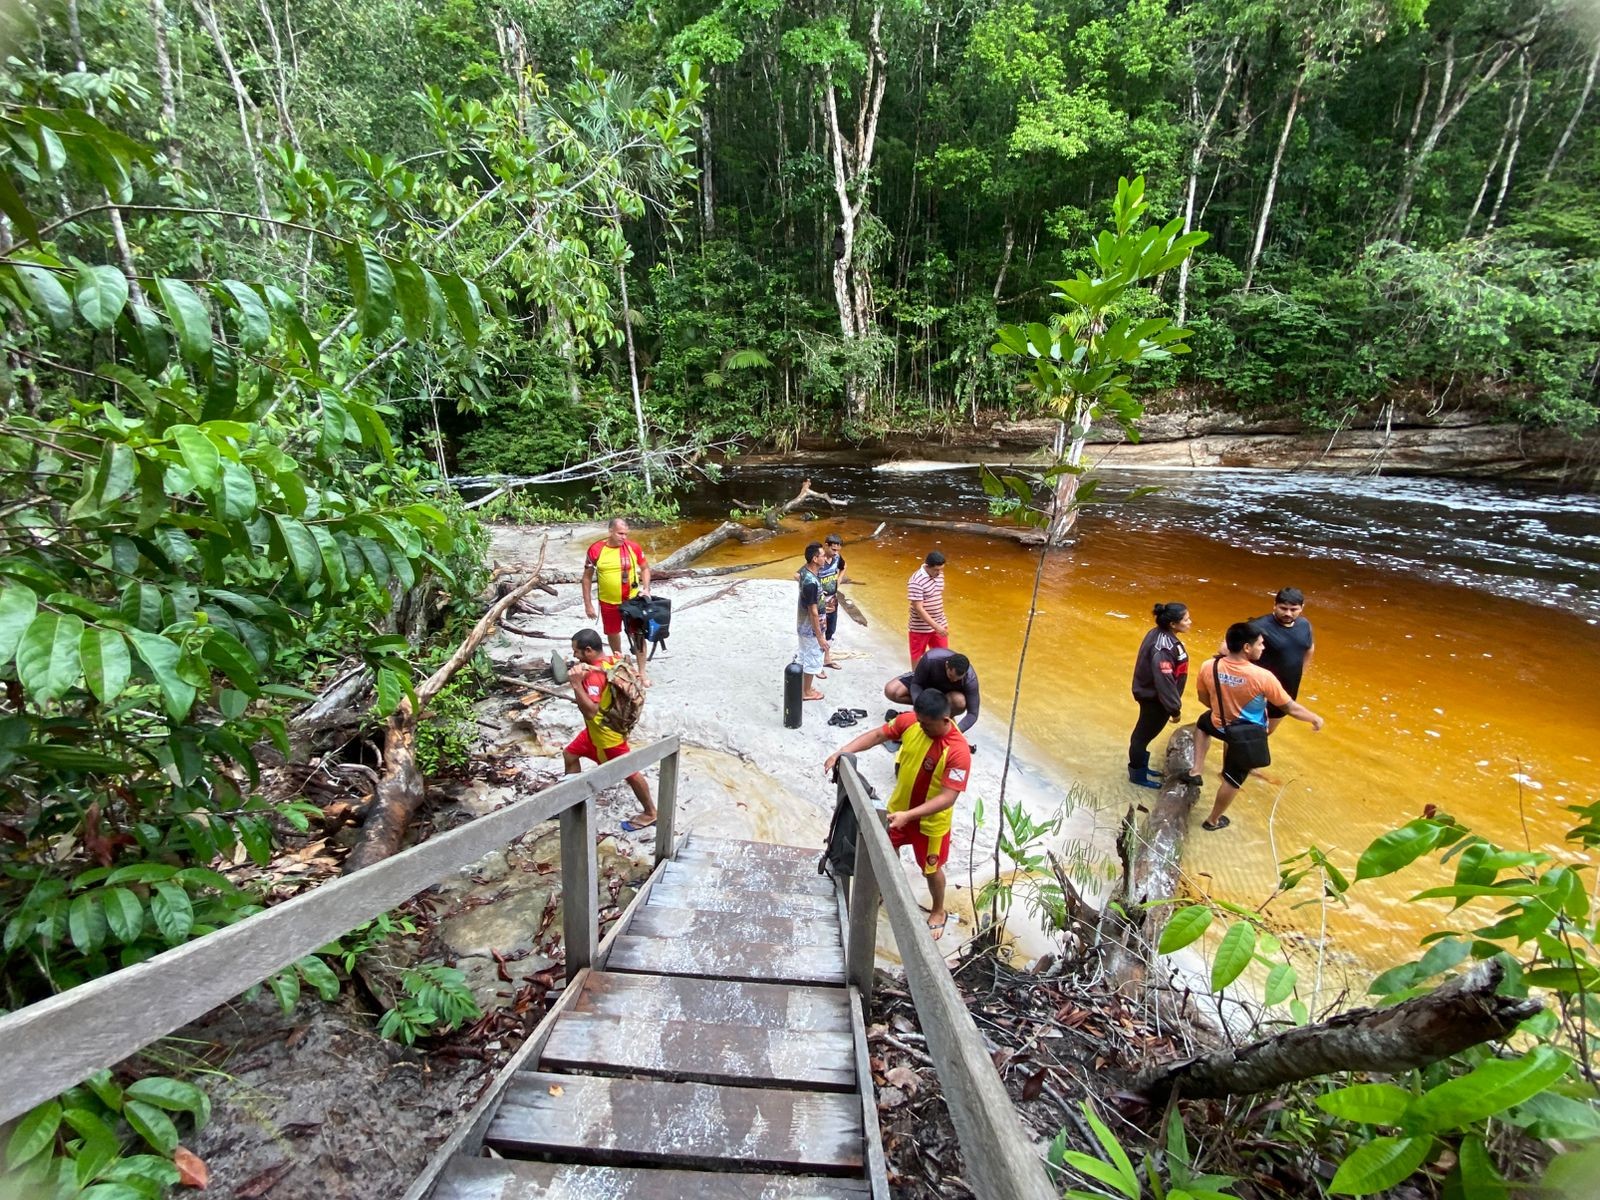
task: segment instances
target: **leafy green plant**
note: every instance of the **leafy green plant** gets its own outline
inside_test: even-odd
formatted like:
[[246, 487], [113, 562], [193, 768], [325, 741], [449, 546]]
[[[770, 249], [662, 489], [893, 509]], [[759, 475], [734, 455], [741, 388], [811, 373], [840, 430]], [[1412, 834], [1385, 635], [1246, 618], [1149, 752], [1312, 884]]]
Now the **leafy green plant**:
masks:
[[180, 1182], [180, 1173], [171, 1160], [181, 1141], [176, 1119], [188, 1117], [198, 1131], [210, 1117], [210, 1103], [203, 1091], [189, 1083], [161, 1076], [147, 1076], [124, 1087], [103, 1070], [60, 1096], [35, 1107], [14, 1125], [6, 1145], [0, 1184], [17, 1190], [7, 1194], [83, 1196], [90, 1200], [131, 1200], [160, 1195]]
[[1182, 1117], [1175, 1104], [1167, 1120], [1164, 1152], [1144, 1155], [1140, 1168], [1136, 1168], [1126, 1148], [1085, 1099], [1079, 1106], [1103, 1153], [1098, 1156], [1069, 1149], [1064, 1129], [1053, 1141], [1046, 1155], [1050, 1165], [1064, 1172], [1068, 1168], [1102, 1186], [1097, 1191], [1071, 1187], [1063, 1195], [1074, 1200], [1103, 1200], [1107, 1197], [1140, 1200], [1147, 1195], [1156, 1200], [1231, 1200], [1228, 1190], [1236, 1180], [1229, 1176], [1195, 1172]]
[[322, 948], [318, 953], [338, 960], [347, 973], [353, 970], [360, 957], [396, 937], [413, 936], [418, 930], [410, 917], [392, 912], [382, 914], [348, 932], [336, 942]]
[[449, 1032], [481, 1015], [481, 1011], [465, 981], [465, 975], [456, 968], [434, 965], [408, 968], [402, 976], [401, 985], [405, 995], [380, 1019], [379, 1030], [380, 1035], [412, 1044], [420, 1037]]

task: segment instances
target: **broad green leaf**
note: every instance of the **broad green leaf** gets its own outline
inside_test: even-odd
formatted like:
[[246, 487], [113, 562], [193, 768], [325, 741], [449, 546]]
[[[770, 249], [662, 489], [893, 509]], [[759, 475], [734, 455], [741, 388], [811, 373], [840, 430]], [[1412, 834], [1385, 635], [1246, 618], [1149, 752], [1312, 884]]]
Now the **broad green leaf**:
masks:
[[318, 524], [310, 526], [310, 531], [317, 544], [323, 563], [331, 592], [335, 594], [344, 592], [348, 586], [344, 556], [339, 546], [326, 526]]
[[177, 332], [180, 349], [184, 358], [202, 365], [209, 359], [213, 340], [209, 313], [202, 299], [187, 283], [177, 279], [157, 278], [156, 283], [157, 291], [167, 315]]
[[1432, 1089], [1415, 1102], [1409, 1120], [1412, 1126], [1429, 1133], [1464, 1128], [1529, 1100], [1564, 1076], [1572, 1063], [1568, 1056], [1548, 1046], [1538, 1046], [1517, 1060], [1489, 1059], [1467, 1074], [1447, 1081]]
[[123, 442], [108, 440], [103, 447], [99, 461], [84, 495], [73, 505], [71, 514], [75, 519], [88, 514], [101, 512], [132, 490], [137, 481], [137, 460], [133, 449]]
[[235, 687], [248, 696], [254, 697], [259, 694], [259, 679], [260, 667], [248, 650], [240, 641], [222, 629], [214, 629], [204, 648], [204, 657], [206, 661], [224, 674]]
[[52, 1146], [62, 1118], [62, 1107], [56, 1100], [52, 1099], [41, 1104], [28, 1112], [16, 1125], [7, 1144], [6, 1163], [8, 1168], [13, 1168], [34, 1158]]
[[[132, 305], [125, 308], [117, 327], [133, 352], [134, 362], [142, 372], [151, 377], [158, 375], [167, 365], [170, 355], [170, 341], [165, 328], [153, 310], [143, 305]], [[136, 386], [131, 380], [123, 385], [132, 388]]]
[[85, 624], [77, 615], [40, 612], [29, 625], [17, 648], [16, 663], [18, 679], [37, 704], [46, 704], [60, 697], [77, 682], [81, 674], [80, 643]]
[[112, 886], [102, 889], [102, 905], [111, 934], [120, 942], [127, 943], [135, 941], [143, 934], [144, 909], [137, 896], [125, 888]]
[[1278, 963], [1273, 966], [1266, 981], [1263, 1000], [1269, 1007], [1280, 1004], [1291, 996], [1297, 983], [1297, 973], [1294, 967], [1288, 963]]
[[156, 884], [150, 902], [151, 913], [158, 930], [169, 943], [176, 944], [187, 939], [193, 927], [194, 919], [192, 904], [186, 891], [176, 884], [164, 882]]
[[221, 470], [221, 456], [215, 444], [203, 430], [192, 424], [177, 424], [167, 429], [167, 437], [177, 446], [184, 464], [197, 487], [209, 492], [217, 486]]
[[1427, 1159], [1432, 1149], [1433, 1138], [1425, 1136], [1404, 1138], [1378, 1137], [1359, 1145], [1340, 1165], [1329, 1187], [1330, 1193], [1337, 1195], [1365, 1196], [1390, 1188], [1410, 1177]]
[[127, 303], [129, 295], [128, 282], [124, 275], [114, 267], [104, 264], [84, 266], [79, 270], [74, 285], [74, 295], [79, 312], [92, 327], [101, 331], [109, 330]]
[[55, 273], [40, 266], [28, 263], [14, 263], [13, 266], [34, 306], [55, 332], [62, 333], [71, 327], [73, 307], [71, 300]]
[[306, 526], [294, 518], [274, 513], [273, 518], [282, 537], [289, 561], [302, 587], [308, 587], [321, 577], [322, 557], [317, 541]]
[[178, 670], [182, 652], [176, 644], [162, 636], [130, 629], [127, 635], [139, 657], [149, 669], [152, 677], [162, 691], [164, 706], [171, 717], [180, 718], [186, 716], [193, 704], [196, 694], [196, 686], [182, 678]]
[[414, 262], [408, 259], [394, 263], [393, 270], [399, 307], [406, 336], [414, 343], [425, 342], [432, 335], [432, 307], [424, 270]]
[[1253, 959], [1255, 943], [1255, 928], [1247, 921], [1237, 921], [1229, 928], [1218, 947], [1212, 968], [1211, 987], [1213, 991], [1220, 991], [1239, 977]]
[[1519, 1105], [1504, 1118], [1520, 1127], [1532, 1137], [1549, 1140], [1585, 1140], [1600, 1139], [1600, 1106], [1593, 1101], [1582, 1101], [1550, 1091], [1544, 1091]]
[[36, 220], [12, 180], [9, 172], [0, 171], [0, 212], [4, 212], [11, 220], [16, 230], [25, 240], [33, 242], [38, 240], [38, 228]]
[[467, 281], [456, 275], [445, 273], [435, 273], [434, 277], [445, 297], [450, 312], [466, 344], [470, 347], [475, 346], [479, 338], [481, 302], [478, 297], [476, 288]]
[[169, 1111], [190, 1113], [194, 1118], [198, 1129], [209, 1120], [210, 1104], [204, 1092], [194, 1085], [179, 1080], [158, 1076], [142, 1078], [128, 1086], [125, 1093], [126, 1099], [139, 1101]]
[[1437, 845], [1443, 833], [1441, 826], [1428, 818], [1419, 818], [1398, 829], [1393, 830], [1373, 841], [1359, 859], [1356, 881], [1388, 875], [1405, 867]]
[[254, 478], [249, 470], [235, 462], [224, 460], [221, 464], [221, 479], [216, 494], [219, 512], [224, 519], [242, 522], [252, 521], [256, 514], [259, 500]]
[[315, 988], [324, 1001], [331, 1002], [337, 999], [340, 991], [340, 984], [337, 976], [321, 959], [314, 956], [306, 956], [296, 962], [296, 968], [304, 980]]
[[278, 1001], [283, 1012], [287, 1013], [292, 1012], [300, 997], [300, 983], [298, 974], [291, 969], [286, 969], [270, 977], [267, 981], [268, 986]]
[[103, 705], [109, 703], [122, 692], [131, 674], [131, 657], [123, 634], [117, 630], [98, 625], [85, 627], [80, 640], [80, 654], [84, 678], [90, 690]]
[[1192, 943], [1200, 937], [1212, 921], [1212, 911], [1204, 905], [1193, 905], [1182, 908], [1173, 914], [1159, 941], [1158, 954], [1169, 954]]
[[82, 1139], [74, 1159], [74, 1173], [79, 1186], [85, 1186], [96, 1178], [118, 1155], [121, 1148], [120, 1141], [102, 1118], [96, 1113], [85, 1108], [69, 1107], [63, 1112], [63, 1119]]
[[1457, 1163], [1446, 1180], [1443, 1192], [1446, 1200], [1507, 1200], [1508, 1191], [1481, 1138], [1469, 1135], [1460, 1141]]
[[387, 262], [376, 249], [366, 244], [356, 245], [347, 243], [343, 248], [354, 302], [363, 336], [375, 337], [386, 329], [393, 318], [395, 303], [395, 281]]
[[98, 893], [90, 891], [81, 894], [73, 899], [68, 911], [68, 930], [73, 944], [83, 953], [92, 954], [104, 945], [108, 928], [107, 921]]
[[[7, 582], [0, 586], [0, 669], [9, 664], [23, 636], [37, 615], [37, 595], [29, 588], [19, 583]], [[388, 566], [385, 559], [385, 573]]]
[[270, 313], [266, 305], [253, 288], [236, 280], [223, 280], [221, 286], [232, 299], [235, 307], [238, 340], [240, 349], [249, 354], [257, 353], [267, 345], [271, 329]]
[[175, 1125], [163, 1111], [151, 1105], [137, 1101], [130, 1100], [124, 1104], [123, 1116], [140, 1136], [151, 1146], [162, 1154], [169, 1156], [175, 1151], [179, 1143], [179, 1137]]
[[1076, 1151], [1067, 1151], [1063, 1156], [1067, 1164], [1076, 1170], [1114, 1189], [1129, 1200], [1140, 1200], [1140, 1187], [1137, 1177], [1128, 1178], [1111, 1165], [1093, 1156]]
[[1398, 1126], [1415, 1098], [1411, 1093], [1395, 1085], [1379, 1083], [1348, 1086], [1316, 1097], [1316, 1104], [1327, 1113], [1341, 1119], [1372, 1125]]

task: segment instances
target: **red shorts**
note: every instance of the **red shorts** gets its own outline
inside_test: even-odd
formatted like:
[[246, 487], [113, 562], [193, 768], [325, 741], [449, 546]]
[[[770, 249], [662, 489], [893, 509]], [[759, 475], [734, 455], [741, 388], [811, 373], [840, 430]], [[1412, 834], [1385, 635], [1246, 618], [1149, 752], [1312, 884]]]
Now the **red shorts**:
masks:
[[602, 751], [595, 746], [585, 726], [565, 748], [566, 752], [580, 758], [587, 758], [597, 763], [602, 763], [612, 760], [630, 752], [631, 748], [626, 741]]
[[911, 663], [914, 667], [919, 659], [930, 650], [936, 648], [947, 649], [949, 645], [948, 636], [935, 632], [908, 631]]
[[888, 831], [891, 845], [897, 850], [905, 846], [911, 846], [924, 875], [933, 875], [947, 862], [951, 842], [948, 832], [932, 836], [922, 833], [920, 820], [903, 829], [896, 830], [892, 828]]
[[599, 604], [603, 632], [608, 635], [617, 635], [622, 632], [623, 622], [620, 606], [602, 601]]

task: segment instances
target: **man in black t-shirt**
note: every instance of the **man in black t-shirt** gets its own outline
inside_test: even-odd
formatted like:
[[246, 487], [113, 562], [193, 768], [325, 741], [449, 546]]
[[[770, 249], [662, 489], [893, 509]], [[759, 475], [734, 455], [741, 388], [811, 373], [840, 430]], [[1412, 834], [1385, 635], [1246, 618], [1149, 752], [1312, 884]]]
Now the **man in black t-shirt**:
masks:
[[935, 648], [927, 652], [918, 662], [913, 671], [891, 680], [885, 687], [885, 698], [899, 704], [913, 704], [922, 691], [931, 688], [947, 694], [952, 718], [961, 716], [959, 728], [964, 735], [977, 721], [981, 705], [978, 677], [967, 656], [947, 649]]
[[[1265, 649], [1257, 663], [1276, 676], [1290, 696], [1297, 699], [1303, 676], [1310, 665], [1314, 650], [1312, 624], [1302, 616], [1305, 600], [1303, 592], [1293, 587], [1281, 589], [1276, 595], [1273, 611], [1250, 621], [1250, 626], [1265, 638]], [[1267, 710], [1269, 731], [1274, 731], [1288, 711], [1284, 708], [1269, 703]]]

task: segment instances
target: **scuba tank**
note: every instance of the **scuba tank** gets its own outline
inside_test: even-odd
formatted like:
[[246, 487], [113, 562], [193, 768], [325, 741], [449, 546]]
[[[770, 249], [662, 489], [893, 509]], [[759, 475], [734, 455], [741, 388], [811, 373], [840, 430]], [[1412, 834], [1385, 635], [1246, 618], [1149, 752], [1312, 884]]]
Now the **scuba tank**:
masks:
[[783, 699], [783, 723], [786, 728], [800, 728], [802, 724], [803, 710], [803, 671], [799, 661], [791, 661], [784, 670]]

